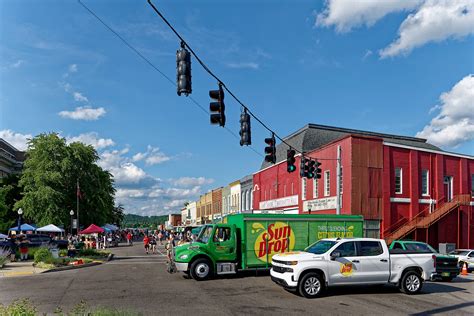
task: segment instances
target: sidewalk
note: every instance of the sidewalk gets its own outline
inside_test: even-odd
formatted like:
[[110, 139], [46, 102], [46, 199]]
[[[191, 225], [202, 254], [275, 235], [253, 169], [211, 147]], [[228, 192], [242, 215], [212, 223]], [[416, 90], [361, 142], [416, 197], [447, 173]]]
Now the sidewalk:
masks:
[[10, 262], [6, 263], [4, 267], [0, 270], [0, 277], [5, 277], [24, 276], [36, 274], [41, 273], [47, 269], [42, 269], [34, 267], [33, 265], [33, 261], [26, 261], [24, 262]]

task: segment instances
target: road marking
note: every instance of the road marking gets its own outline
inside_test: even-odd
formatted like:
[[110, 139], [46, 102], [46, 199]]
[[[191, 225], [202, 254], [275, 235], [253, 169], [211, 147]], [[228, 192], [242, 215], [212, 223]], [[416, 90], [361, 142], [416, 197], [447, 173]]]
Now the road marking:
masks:
[[5, 277], [20, 276], [22, 276], [31, 275], [36, 274], [32, 271], [27, 271], [23, 272], [4, 272], [1, 274]]

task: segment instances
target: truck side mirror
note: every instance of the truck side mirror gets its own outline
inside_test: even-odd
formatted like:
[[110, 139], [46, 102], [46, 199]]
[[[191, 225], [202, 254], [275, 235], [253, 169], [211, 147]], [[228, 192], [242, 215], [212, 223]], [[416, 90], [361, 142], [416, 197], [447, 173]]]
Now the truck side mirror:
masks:
[[341, 257], [341, 253], [339, 251], [335, 251], [331, 253], [330, 258], [330, 259], [334, 261], [337, 258]]

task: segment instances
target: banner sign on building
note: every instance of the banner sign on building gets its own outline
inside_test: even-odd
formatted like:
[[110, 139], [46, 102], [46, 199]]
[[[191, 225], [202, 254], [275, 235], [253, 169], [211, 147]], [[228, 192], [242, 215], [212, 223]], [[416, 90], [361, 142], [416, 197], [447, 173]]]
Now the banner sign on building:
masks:
[[310, 208], [312, 210], [310, 211], [315, 211], [332, 209], [336, 209], [337, 199], [335, 195], [334, 197], [332, 197], [317, 199], [306, 201], [303, 204], [303, 212], [308, 212]]
[[298, 195], [294, 195], [292, 196], [270, 200], [260, 202], [259, 205], [259, 209], [268, 209], [281, 208], [289, 206], [293, 206], [298, 204]]

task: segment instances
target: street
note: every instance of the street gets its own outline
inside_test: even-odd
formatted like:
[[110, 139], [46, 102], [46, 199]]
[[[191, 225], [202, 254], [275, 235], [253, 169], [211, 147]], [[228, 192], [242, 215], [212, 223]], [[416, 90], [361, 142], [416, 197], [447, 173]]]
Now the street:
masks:
[[0, 278], [0, 303], [7, 304], [18, 298], [29, 298], [38, 308], [40, 312], [52, 313], [59, 305], [66, 313], [83, 300], [90, 306], [102, 306], [139, 312], [148, 315], [159, 314], [230, 315], [256, 314], [297, 314], [301, 313], [341, 315], [384, 314], [396, 315], [411, 314], [474, 314], [474, 274], [461, 278], [456, 278], [452, 283], [426, 283], [421, 295], [409, 296], [402, 294], [394, 287], [363, 287], [333, 288], [328, 291], [327, 295], [319, 299], [309, 300], [284, 290], [272, 282], [266, 273], [260, 272], [257, 277], [254, 272], [202, 282], [187, 279], [181, 274], [170, 275], [166, 271], [166, 260], [164, 247], [158, 247], [162, 254], [154, 255], [145, 255], [141, 243], [136, 242], [133, 247], [122, 246], [111, 249], [115, 255], [115, 260], [105, 264], [87, 268], [22, 277]]

